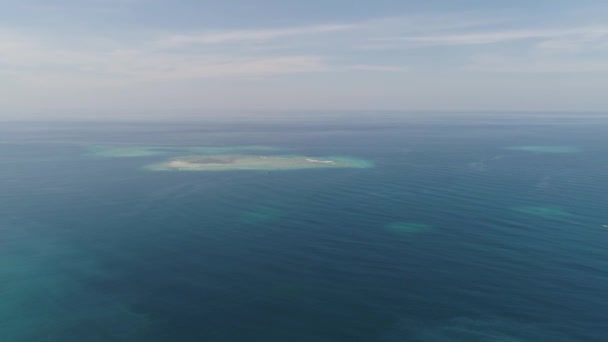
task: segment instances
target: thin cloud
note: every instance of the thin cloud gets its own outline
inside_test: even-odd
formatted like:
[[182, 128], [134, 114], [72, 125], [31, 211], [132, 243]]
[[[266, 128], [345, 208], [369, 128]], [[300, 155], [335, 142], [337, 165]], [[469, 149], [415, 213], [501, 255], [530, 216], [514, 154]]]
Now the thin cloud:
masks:
[[142, 81], [183, 80], [225, 77], [234, 77], [328, 71], [330, 68], [324, 57], [313, 54], [260, 54], [250, 55], [236, 51], [219, 51], [213, 54], [189, 54], [148, 49], [145, 43], [138, 46], [119, 48], [84, 48], [72, 46], [67, 48], [51, 44], [44, 38], [12, 32], [0, 32], [0, 70], [13, 78], [35, 83], [37, 79], [52, 79], [57, 80], [63, 78], [73, 80], [80, 78], [85, 84], [88, 80], [93, 84], [107, 84], [109, 80], [132, 83]]
[[373, 39], [376, 41], [385, 42], [402, 43], [427, 46], [442, 45], [452, 46], [455, 45], [470, 45], [493, 44], [512, 41], [534, 39], [542, 39], [563, 37], [576, 36], [601, 35], [608, 34], [608, 27], [576, 27], [578, 28], [564, 29], [526, 30], [496, 31], [456, 34], [450, 34], [423, 36], [389, 37]]
[[376, 65], [361, 64], [359, 65], [354, 65], [346, 67], [347, 70], [368, 71], [375, 72], [404, 72], [409, 71], [409, 67], [398, 66]]
[[523, 57], [503, 56], [488, 56], [476, 58], [473, 63], [462, 68], [467, 71], [478, 72], [503, 73], [585, 73], [608, 72], [608, 63], [605, 59], [577, 58], [543, 58], [538, 56], [528, 55]]
[[[49, 80], [69, 79], [72, 83], [109, 85], [125, 83], [172, 81], [311, 73], [345, 72], [365, 72], [392, 73], [413, 70], [429, 61], [404, 56], [403, 65], [385, 65], [382, 61], [395, 61], [386, 55], [362, 53], [359, 47], [370, 42], [386, 46], [380, 48], [403, 47], [408, 49], [429, 46], [459, 47], [496, 44], [499, 49], [487, 45], [484, 50], [506, 54], [499, 60], [475, 60], [475, 54], [483, 51], [480, 46], [458, 61], [446, 63], [445, 69], [473, 71], [568, 72], [606, 70], [604, 61], [580, 58], [584, 52], [606, 45], [608, 26], [587, 26], [546, 29], [497, 30], [496, 22], [503, 23], [504, 18], [458, 14], [449, 16], [415, 16], [372, 19], [355, 23], [302, 26], [267, 29], [185, 32], [159, 35], [155, 32], [147, 31], [147, 36], [107, 37], [98, 40], [94, 37], [80, 36], [87, 44], [68, 43], [50, 33], [31, 33], [0, 32], [0, 72], [31, 83]], [[513, 41], [524, 41], [516, 46], [498, 45]], [[570, 54], [571, 59], [565, 59], [561, 54]], [[577, 67], [575, 62], [578, 58], [582, 63]], [[429, 55], [430, 63], [435, 56]]]
[[162, 47], [179, 47], [184, 45], [197, 44], [217, 44], [250, 41], [260, 41], [304, 35], [316, 34], [348, 30], [353, 29], [356, 25], [320, 25], [314, 26], [288, 28], [259, 30], [245, 30], [182, 35], [175, 35], [161, 40], [157, 44]]

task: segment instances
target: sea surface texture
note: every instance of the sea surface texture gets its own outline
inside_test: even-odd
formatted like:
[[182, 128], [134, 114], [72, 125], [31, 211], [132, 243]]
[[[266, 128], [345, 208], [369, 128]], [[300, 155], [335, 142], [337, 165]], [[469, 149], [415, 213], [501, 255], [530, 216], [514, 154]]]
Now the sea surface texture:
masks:
[[[608, 119], [591, 115], [493, 115], [371, 116], [324, 120], [175, 123], [1, 123], [0, 133], [0, 342], [192, 341], [337, 342], [378, 341], [608, 341]], [[338, 160], [357, 167], [284, 169], [199, 171], [154, 171], [148, 166], [185, 156], [202, 156], [213, 164], [213, 155], [290, 156], [320, 164]]]

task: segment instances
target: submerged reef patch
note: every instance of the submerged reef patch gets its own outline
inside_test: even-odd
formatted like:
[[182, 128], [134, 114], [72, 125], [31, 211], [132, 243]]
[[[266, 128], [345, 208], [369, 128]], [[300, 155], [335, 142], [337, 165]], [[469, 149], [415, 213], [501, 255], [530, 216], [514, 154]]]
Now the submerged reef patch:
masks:
[[124, 158], [141, 157], [145, 157], [163, 154], [168, 153], [161, 149], [153, 147], [120, 146], [94, 146], [89, 148], [89, 155], [97, 157], [114, 158]]
[[142, 340], [149, 341], [153, 336], [151, 320], [136, 309], [132, 299], [109, 296], [107, 292], [101, 291], [94, 285], [110, 279], [114, 274], [103, 267], [100, 259], [95, 255], [58, 239], [33, 232], [45, 227], [25, 224], [15, 227], [4, 222], [0, 222], [4, 234], [9, 233], [17, 238], [6, 239], [0, 242], [0, 280], [2, 287], [0, 294], [0, 330], [3, 341], [138, 341]]
[[547, 153], [573, 153], [582, 152], [579, 148], [571, 146], [544, 146], [541, 145], [537, 146], [515, 146], [507, 147], [508, 150], [524, 151], [528, 152]]
[[257, 224], [268, 223], [278, 221], [282, 217], [283, 213], [280, 209], [265, 206], [261, 206], [246, 212], [241, 215], [241, 222], [248, 224]]
[[159, 155], [193, 153], [206, 155], [225, 154], [251, 152], [264, 152], [281, 150], [278, 147], [254, 145], [248, 146], [206, 147], [208, 146], [122, 146], [112, 145], [110, 146], [102, 145], [88, 147], [89, 155], [98, 157], [117, 158], [145, 157]]
[[187, 156], [174, 158], [165, 162], [149, 165], [145, 167], [147, 170], [156, 171], [219, 171], [242, 170], [265, 170], [272, 171], [321, 168], [368, 168], [374, 165], [367, 161], [353, 158], [341, 157], [310, 157], [295, 155], [215, 155], [209, 156], [199, 155], [197, 156]]

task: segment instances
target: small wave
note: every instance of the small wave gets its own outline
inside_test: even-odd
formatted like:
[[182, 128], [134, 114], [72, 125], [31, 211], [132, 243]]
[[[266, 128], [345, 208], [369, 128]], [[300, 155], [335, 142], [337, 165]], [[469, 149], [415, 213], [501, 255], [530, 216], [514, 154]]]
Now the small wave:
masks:
[[310, 158], [306, 158], [306, 161], [317, 163], [331, 163], [331, 164], [335, 163], [335, 161], [329, 160], [318, 160]]

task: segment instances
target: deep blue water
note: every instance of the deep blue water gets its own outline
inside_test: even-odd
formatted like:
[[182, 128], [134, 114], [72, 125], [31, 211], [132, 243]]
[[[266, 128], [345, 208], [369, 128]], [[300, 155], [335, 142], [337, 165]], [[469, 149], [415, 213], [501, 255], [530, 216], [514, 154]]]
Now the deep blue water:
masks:
[[[162, 123], [1, 123], [0, 129], [0, 341], [321, 341], [608, 341], [608, 226], [608, 117], [569, 115], [534, 117], [519, 114], [475, 117], [437, 116], [427, 119], [388, 117], [375, 120], [342, 119], [322, 121]], [[321, 169], [288, 171], [150, 172], [141, 166], [166, 159], [166, 155], [108, 159], [89, 154], [91, 146], [99, 145], [134, 146], [228, 146], [261, 145], [284, 148], [282, 153], [321, 156], [341, 155], [370, 160], [376, 167], [364, 169]], [[429, 229], [411, 232], [389, 229], [392, 222], [419, 223]], [[569, 147], [566, 153], [526, 151], [513, 146]]]

